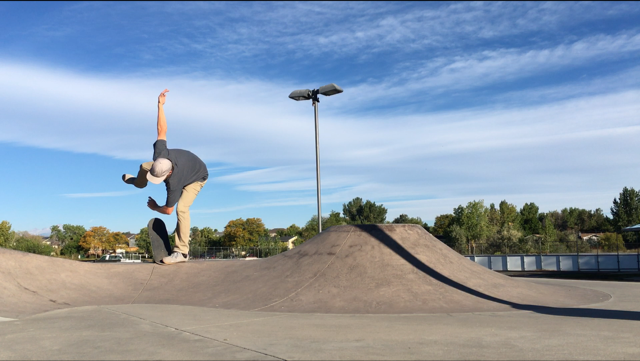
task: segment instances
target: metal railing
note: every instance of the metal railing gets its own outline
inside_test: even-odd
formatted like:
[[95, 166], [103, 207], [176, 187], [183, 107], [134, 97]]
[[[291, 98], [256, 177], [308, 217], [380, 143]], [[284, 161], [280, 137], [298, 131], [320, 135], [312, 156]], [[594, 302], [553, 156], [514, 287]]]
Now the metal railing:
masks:
[[536, 249], [519, 245], [506, 246], [496, 249], [496, 245], [478, 244], [469, 248], [472, 252], [460, 252], [467, 258], [492, 270], [505, 271], [535, 271], [539, 270], [552, 271], [640, 271], [640, 243], [608, 244], [602, 244], [596, 241], [591, 242], [580, 240], [579, 241], [557, 242], [541, 245]]
[[455, 250], [463, 255], [490, 255], [513, 254], [536, 254], [540, 255], [545, 254], [568, 253], [578, 254], [587, 253], [610, 253], [633, 254], [640, 253], [640, 243], [627, 243], [603, 244], [598, 241], [589, 241], [579, 240], [577, 241], [553, 242], [548, 243], [541, 241], [530, 241], [502, 243], [472, 243], [463, 247], [453, 247]]

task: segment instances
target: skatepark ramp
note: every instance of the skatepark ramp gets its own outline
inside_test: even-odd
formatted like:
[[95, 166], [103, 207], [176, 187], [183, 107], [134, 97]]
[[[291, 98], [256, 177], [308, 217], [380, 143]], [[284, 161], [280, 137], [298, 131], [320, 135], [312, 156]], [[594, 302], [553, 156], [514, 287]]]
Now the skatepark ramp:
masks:
[[121, 304], [166, 304], [272, 312], [367, 314], [401, 314], [506, 311], [536, 306], [567, 307], [597, 303], [610, 299], [608, 294], [587, 289], [546, 285], [507, 277], [467, 260], [417, 225], [354, 225], [332, 227], [294, 249], [273, 257], [251, 261], [235, 260], [196, 262], [166, 266], [151, 264], [94, 264], [40, 256], [0, 248], [0, 317], [17, 318], [61, 308]]

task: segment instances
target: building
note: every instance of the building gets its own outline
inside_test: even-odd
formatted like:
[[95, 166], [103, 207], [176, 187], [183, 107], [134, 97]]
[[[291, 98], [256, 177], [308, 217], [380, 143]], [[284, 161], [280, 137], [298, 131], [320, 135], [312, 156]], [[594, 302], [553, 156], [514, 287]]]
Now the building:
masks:
[[579, 239], [581, 239], [587, 242], [592, 245], [594, 245], [598, 243], [603, 233], [579, 233], [578, 235]]
[[286, 229], [284, 228], [276, 228], [268, 230], [269, 237], [276, 237], [278, 231], [286, 231]]
[[294, 242], [297, 238], [297, 236], [282, 236], [284, 237], [280, 237], [280, 241], [287, 244], [288, 250], [294, 248]]

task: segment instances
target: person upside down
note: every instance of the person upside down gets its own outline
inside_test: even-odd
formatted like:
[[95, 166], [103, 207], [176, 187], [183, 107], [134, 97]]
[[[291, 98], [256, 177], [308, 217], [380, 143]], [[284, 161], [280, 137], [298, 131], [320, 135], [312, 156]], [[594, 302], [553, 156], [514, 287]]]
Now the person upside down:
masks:
[[208, 179], [208, 171], [206, 165], [198, 156], [186, 150], [178, 149], [168, 149], [166, 140], [167, 124], [163, 108], [166, 98], [166, 93], [170, 91], [166, 89], [158, 96], [157, 139], [154, 145], [153, 161], [142, 163], [137, 176], [126, 174], [122, 176], [123, 181], [138, 188], [145, 188], [148, 182], [155, 184], [165, 183], [167, 192], [165, 206], [161, 206], [150, 196], [147, 203], [149, 208], [162, 214], [170, 215], [176, 207], [177, 223], [175, 234], [175, 246], [171, 255], [163, 258], [163, 262], [168, 265], [187, 261], [189, 250], [190, 226], [190, 216], [189, 209]]

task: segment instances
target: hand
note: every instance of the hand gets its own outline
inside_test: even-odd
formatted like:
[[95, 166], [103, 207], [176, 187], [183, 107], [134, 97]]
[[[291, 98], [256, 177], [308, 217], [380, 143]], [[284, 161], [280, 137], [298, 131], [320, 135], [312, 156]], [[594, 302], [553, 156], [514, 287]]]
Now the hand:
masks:
[[148, 198], [147, 206], [152, 210], [156, 211], [159, 207], [156, 201], [151, 197]]
[[166, 89], [159, 95], [158, 100], [158, 104], [160, 105], [164, 105], [166, 96], [166, 93], [170, 91], [167, 89]]

